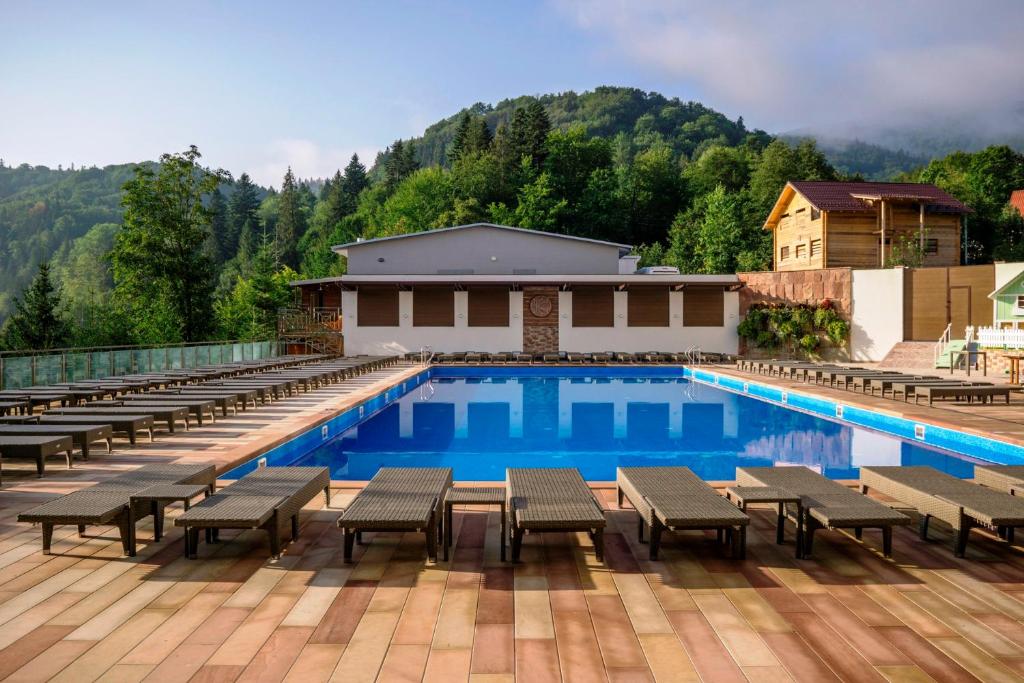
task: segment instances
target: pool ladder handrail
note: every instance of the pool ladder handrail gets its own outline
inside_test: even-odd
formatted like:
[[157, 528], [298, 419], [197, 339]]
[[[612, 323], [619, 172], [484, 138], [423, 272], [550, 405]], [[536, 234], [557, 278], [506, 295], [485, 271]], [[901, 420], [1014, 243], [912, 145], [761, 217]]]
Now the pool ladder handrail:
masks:
[[685, 351], [684, 354], [690, 364], [695, 365], [700, 365], [702, 362], [702, 355], [701, 346], [692, 343]]
[[433, 351], [432, 346], [426, 345], [428, 346], [422, 346], [420, 350], [420, 361], [422, 365], [429, 365], [433, 361], [434, 355]]

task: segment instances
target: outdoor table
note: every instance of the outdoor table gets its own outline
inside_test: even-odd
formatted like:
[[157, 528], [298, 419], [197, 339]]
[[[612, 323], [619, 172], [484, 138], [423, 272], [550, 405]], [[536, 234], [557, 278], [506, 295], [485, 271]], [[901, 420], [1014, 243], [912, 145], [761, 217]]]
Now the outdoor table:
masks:
[[1004, 357], [1010, 362], [1009, 376], [1011, 384], [1017, 385], [1021, 385], [1021, 380], [1020, 363], [1024, 356], [1020, 355], [1008, 355]]
[[[158, 484], [130, 495], [131, 504], [128, 509], [133, 509], [134, 504], [151, 504], [154, 521], [154, 541], [159, 541], [162, 536], [165, 506], [174, 502], [182, 502], [184, 509], [189, 510], [191, 500], [201, 494], [210, 495], [210, 486], [203, 484]], [[134, 553], [135, 545], [135, 524], [132, 518], [129, 527], [131, 531], [131, 548]]]
[[797, 554], [799, 558], [802, 542], [802, 509], [801, 498], [779, 487], [745, 486], [734, 486], [726, 489], [726, 498], [734, 503], [745, 513], [749, 504], [756, 503], [773, 504], [777, 505], [777, 531], [776, 538], [777, 544], [782, 544], [784, 539], [785, 504], [795, 504], [797, 508], [797, 519], [801, 521], [797, 526], [796, 544], [797, 548]]
[[453, 506], [457, 504], [470, 505], [496, 504], [500, 506], [501, 514], [501, 534], [500, 558], [503, 563], [506, 559], [506, 531], [507, 527], [506, 512], [506, 496], [504, 487], [450, 487], [447, 492], [444, 501], [444, 539], [443, 558], [446, 562], [449, 558], [449, 549], [453, 541]]

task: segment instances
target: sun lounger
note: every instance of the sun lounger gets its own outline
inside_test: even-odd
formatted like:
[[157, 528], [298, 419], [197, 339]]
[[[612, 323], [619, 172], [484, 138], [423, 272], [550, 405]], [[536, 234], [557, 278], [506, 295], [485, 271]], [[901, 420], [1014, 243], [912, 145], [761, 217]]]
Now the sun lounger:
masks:
[[568, 357], [566, 351], [559, 351], [557, 352], [546, 352], [542, 354], [541, 358], [544, 363], [552, 363], [554, 364], [568, 362]]
[[987, 401], [991, 402], [998, 397], [1004, 397], [1006, 404], [1010, 404], [1010, 388], [1006, 386], [985, 386], [981, 385], [965, 386], [954, 386], [925, 385], [915, 387], [914, 394], [916, 404], [923, 397], [928, 399], [928, 404], [933, 405], [935, 399], [950, 398], [955, 400], [966, 399], [970, 402], [977, 398], [983, 403]]
[[196, 558], [199, 529], [209, 530], [209, 539], [215, 540], [219, 529], [262, 529], [268, 533], [271, 554], [276, 560], [281, 554], [281, 539], [289, 530], [293, 542], [299, 535], [298, 515], [300, 510], [320, 493], [324, 492], [326, 504], [330, 504], [330, 476], [327, 467], [264, 467], [251, 472], [188, 510], [175, 520], [175, 525], [183, 527], [186, 533], [186, 557]]
[[97, 441], [105, 441], [108, 454], [112, 449], [112, 426], [104, 424], [68, 425], [36, 424], [23, 424], [11, 425], [0, 424], [0, 435], [13, 436], [25, 435], [34, 436], [61, 436], [66, 435], [71, 437], [74, 445], [80, 448], [84, 460], [89, 460], [90, 444]]
[[964, 557], [970, 529], [975, 526], [996, 530], [1010, 542], [1013, 537], [1013, 529], [1024, 525], [1024, 499], [971, 483], [927, 466], [871, 466], [860, 468], [861, 491], [875, 490], [917, 510], [921, 516], [919, 529], [921, 538], [926, 541], [929, 520], [933, 517], [949, 524], [954, 533], [954, 552], [957, 557]]
[[596, 352], [592, 354], [592, 359], [594, 363], [599, 363], [606, 364], [612, 362], [614, 359], [614, 352]]
[[979, 484], [1002, 491], [1011, 491], [1015, 488], [1024, 488], [1024, 465], [974, 465], [974, 481]]
[[240, 406], [244, 411], [251, 402], [254, 408], [257, 404], [257, 392], [253, 390], [243, 390], [237, 389], [216, 391], [214, 388], [204, 389], [195, 386], [189, 385], [182, 387], [151, 392], [147, 396], [179, 396], [190, 399], [208, 400], [213, 401], [216, 407], [220, 409], [222, 417], [227, 417], [230, 411], [237, 413]]
[[149, 415], [154, 419], [165, 423], [170, 433], [175, 433], [175, 423], [179, 420], [184, 421], [186, 432], [189, 428], [189, 411], [188, 407], [169, 405], [165, 406], [143, 405], [125, 405], [123, 406], [101, 406], [53, 409], [44, 411], [44, 415], [62, 415], [93, 416], [94, 423], [100, 417], [126, 415]]
[[568, 532], [587, 531], [592, 538], [597, 559], [602, 562], [604, 554], [603, 534], [606, 523], [604, 511], [576, 468], [506, 468], [506, 478], [507, 512], [511, 534], [512, 561], [518, 561], [524, 534], [530, 532]]
[[952, 380], [910, 380], [901, 382], [893, 382], [890, 387], [891, 395], [894, 400], [901, 396], [905, 402], [909, 401], [910, 397], [914, 395], [916, 403], [917, 390], [927, 386], [944, 387], [990, 386], [990, 383], [977, 383]]
[[507, 364], [514, 356], [513, 352], [502, 351], [490, 354], [490, 360], [494, 363], [498, 363]]
[[635, 363], [635, 358], [634, 354], [630, 353], [622, 352], [613, 352], [613, 358], [614, 362], [619, 363]]
[[0, 415], [16, 414], [23, 414], [29, 411], [31, 406], [30, 402], [27, 400], [0, 400]]
[[72, 415], [42, 414], [36, 420], [39, 424], [56, 425], [91, 425], [98, 424], [109, 425], [115, 433], [125, 433], [128, 437], [129, 441], [132, 445], [136, 444], [138, 433], [147, 432], [151, 443], [154, 439], [153, 428], [154, 416], [137, 414]]
[[45, 458], [55, 455], [64, 454], [68, 470], [72, 467], [72, 457], [73, 441], [70, 435], [23, 435], [0, 435], [0, 462], [4, 459], [25, 459], [36, 462], [37, 477], [43, 477], [45, 468]]
[[514, 355], [514, 361], [518, 363], [522, 363], [533, 364], [537, 358], [535, 354], [526, 352], [516, 352]]
[[880, 391], [884, 397], [886, 391], [890, 389], [893, 382], [908, 380], [920, 380], [939, 379], [938, 377], [932, 376], [901, 374], [890, 374], [888, 375], [868, 375], [853, 378], [851, 383], [853, 390], [858, 390], [864, 393], [869, 393], [875, 395], [876, 390]]
[[583, 364], [591, 359], [591, 354], [587, 353], [579, 352], [566, 352], [566, 361], [570, 363]]
[[734, 558], [742, 559], [745, 554], [746, 528], [750, 521], [749, 517], [728, 501], [686, 467], [618, 467], [616, 477], [618, 502], [621, 509], [624, 497], [638, 513], [639, 537], [642, 543], [645, 525], [650, 531], [649, 555], [651, 560], [657, 560], [662, 530], [727, 530], [732, 532]]
[[741, 467], [736, 469], [736, 481], [739, 486], [765, 486], [779, 488], [801, 498], [800, 506], [787, 506], [786, 513], [797, 525], [797, 556], [809, 557], [813, 549], [813, 537], [816, 529], [853, 529], [859, 539], [863, 528], [880, 528], [883, 535], [883, 554], [888, 558], [892, 551], [892, 530], [894, 526], [911, 524], [910, 518], [887, 506], [802, 466], [784, 467]]
[[141, 395], [125, 396], [115, 401], [124, 406], [132, 406], [136, 405], [149, 407], [182, 406], [188, 408], [190, 414], [196, 421], [199, 426], [203, 425], [205, 417], [209, 415], [210, 421], [215, 422], [215, 411], [217, 404], [213, 398], [199, 397], [188, 394], [175, 394], [171, 395], [163, 394], [146, 393]]
[[44, 555], [50, 555], [53, 527], [61, 525], [77, 525], [81, 536], [87, 525], [115, 525], [119, 530], [123, 549], [126, 555], [135, 556], [135, 538], [134, 523], [152, 513], [154, 509], [153, 503], [131, 503], [131, 496], [160, 485], [199, 485], [211, 492], [215, 484], [215, 466], [205, 464], [153, 464], [131, 471], [94, 486], [56, 498], [20, 514], [18, 521], [42, 524], [42, 546]]
[[382, 467], [353, 500], [336, 523], [344, 532], [344, 560], [351, 563], [354, 544], [364, 531], [396, 531], [425, 533], [428, 559], [436, 561], [443, 517], [443, 503], [446, 491], [452, 486], [452, 468], [406, 467]]

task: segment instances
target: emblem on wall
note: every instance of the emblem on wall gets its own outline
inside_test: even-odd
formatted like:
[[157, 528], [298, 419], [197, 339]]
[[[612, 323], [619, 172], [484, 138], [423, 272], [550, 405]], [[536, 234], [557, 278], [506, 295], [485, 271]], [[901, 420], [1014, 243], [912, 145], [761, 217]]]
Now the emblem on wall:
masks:
[[536, 295], [531, 298], [529, 306], [530, 312], [535, 316], [539, 318], [547, 317], [552, 312], [552, 303], [549, 297], [544, 295]]

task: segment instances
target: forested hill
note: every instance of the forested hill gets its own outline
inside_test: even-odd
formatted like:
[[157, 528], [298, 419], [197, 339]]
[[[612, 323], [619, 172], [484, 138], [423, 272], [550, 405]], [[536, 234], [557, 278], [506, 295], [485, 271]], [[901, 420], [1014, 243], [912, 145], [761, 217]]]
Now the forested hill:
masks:
[[[74, 170], [0, 165], [0, 320], [30, 320], [40, 317], [15, 311], [14, 298], [46, 301], [50, 285], [39, 275], [33, 296], [24, 291], [41, 263], [49, 263], [70, 321], [68, 334], [54, 342], [84, 345], [169, 342], [210, 338], [261, 338], [273, 333], [277, 307], [290, 304], [289, 279], [323, 277], [343, 273], [346, 264], [329, 249], [332, 244], [482, 221], [635, 244], [645, 264], [667, 264], [694, 273], [723, 273], [771, 267], [771, 238], [760, 226], [786, 181], [892, 177], [936, 183], [973, 208], [966, 252], [972, 261], [1024, 258], [1024, 222], [1006, 207], [1010, 190], [1024, 186], [1024, 156], [1004, 145], [930, 160], [861, 143], [843, 143], [824, 151], [810, 138], [777, 138], [701, 105], [629, 88], [602, 87], [592, 92], [523, 97], [491, 105], [477, 104], [429, 127], [419, 139], [394, 141], [369, 170], [356, 155], [328, 180], [301, 180], [289, 169], [274, 191], [253, 184], [243, 169], [232, 169], [233, 180], [210, 172], [198, 149], [171, 150], [157, 163]], [[188, 205], [199, 207], [183, 225], [177, 215], [164, 215], [154, 198], [172, 195], [189, 188]], [[0, 347], [25, 348], [28, 331], [19, 339], [0, 330]], [[188, 321], [178, 309], [184, 292], [188, 293]], [[192, 246], [191, 253], [167, 247], [184, 242]], [[136, 215], [122, 210], [122, 200], [137, 208]]]

